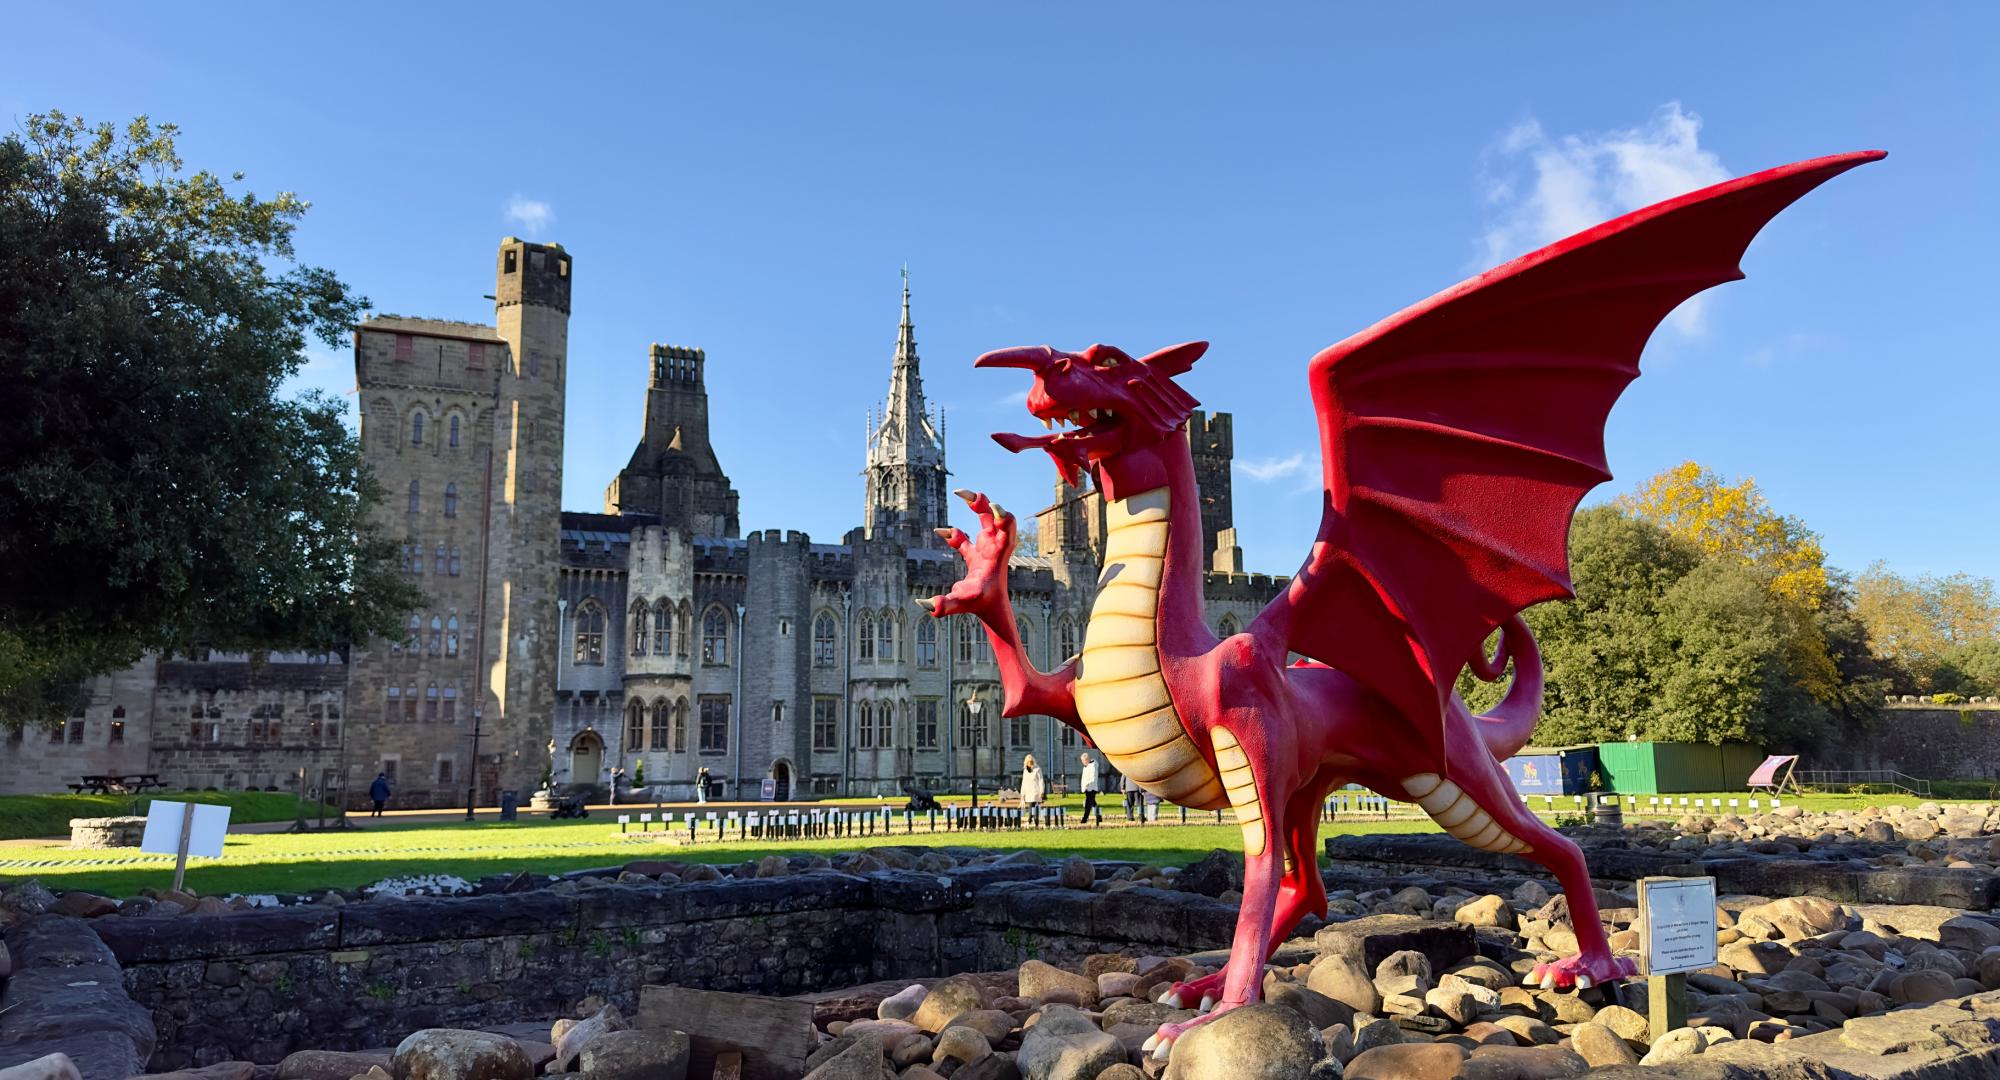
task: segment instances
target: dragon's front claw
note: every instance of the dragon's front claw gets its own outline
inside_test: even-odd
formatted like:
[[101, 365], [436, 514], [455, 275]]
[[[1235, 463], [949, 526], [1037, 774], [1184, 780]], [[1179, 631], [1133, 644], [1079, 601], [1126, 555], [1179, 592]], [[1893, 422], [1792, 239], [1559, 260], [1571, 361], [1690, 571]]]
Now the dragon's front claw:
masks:
[[1189, 982], [1173, 984], [1155, 1000], [1176, 1009], [1194, 1007], [1205, 1013], [1210, 1009], [1221, 994], [1225, 979], [1225, 972], [1219, 971], [1214, 974], [1195, 979]]
[[1525, 985], [1547, 990], [1568, 989], [1589, 989], [1597, 985], [1636, 975], [1636, 967], [1630, 958], [1612, 956], [1608, 951], [1597, 953], [1588, 952], [1556, 961], [1537, 964], [1523, 980]]

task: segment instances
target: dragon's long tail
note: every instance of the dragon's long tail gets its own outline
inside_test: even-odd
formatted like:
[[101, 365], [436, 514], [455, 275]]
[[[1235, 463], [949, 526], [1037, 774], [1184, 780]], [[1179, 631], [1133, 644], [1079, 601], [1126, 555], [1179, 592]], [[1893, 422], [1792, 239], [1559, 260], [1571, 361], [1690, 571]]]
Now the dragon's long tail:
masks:
[[1503, 626], [1499, 647], [1490, 659], [1481, 651], [1471, 662], [1470, 668], [1478, 678], [1490, 682], [1501, 678], [1511, 658], [1514, 666], [1513, 678], [1505, 697], [1492, 711], [1475, 717], [1484, 743], [1496, 760], [1507, 760], [1529, 742], [1540, 717], [1544, 682], [1544, 669], [1534, 637], [1524, 621], [1517, 614]]

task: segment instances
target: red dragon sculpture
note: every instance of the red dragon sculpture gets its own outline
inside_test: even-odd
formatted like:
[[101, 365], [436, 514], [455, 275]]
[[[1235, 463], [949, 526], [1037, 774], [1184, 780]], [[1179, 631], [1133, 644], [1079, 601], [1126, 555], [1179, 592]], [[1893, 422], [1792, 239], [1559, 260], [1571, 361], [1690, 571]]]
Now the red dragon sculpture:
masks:
[[[938, 617], [967, 613], [981, 620], [999, 661], [1007, 715], [1051, 714], [1080, 731], [1121, 771], [1161, 798], [1196, 809], [1232, 808], [1244, 834], [1246, 879], [1230, 962], [1217, 974], [1170, 988], [1162, 1002], [1199, 1004], [1205, 1016], [1161, 1028], [1148, 1045], [1160, 1059], [1187, 1029], [1259, 998], [1265, 960], [1307, 914], [1327, 911], [1315, 835], [1324, 797], [1349, 782], [1420, 806], [1451, 834], [1478, 848], [1520, 854], [1549, 868], [1567, 896], [1581, 953], [1534, 968], [1529, 984], [1586, 987], [1635, 972], [1607, 946], [1581, 851], [1526, 809], [1501, 764], [1528, 741], [1539, 717], [1544, 672], [1521, 610], [1571, 595], [1566, 545], [1573, 511], [1588, 490], [1607, 479], [1603, 426], [1658, 322], [1694, 293], [1742, 276], [1736, 264], [1756, 232], [1783, 208], [1835, 174], [1884, 155], [1861, 152], [1806, 161], [1733, 180], [1628, 214], [1465, 281], [1315, 355], [1308, 370], [1319, 426], [1325, 490], [1322, 524], [1301, 571], [1243, 632], [1219, 641], [1204, 622], [1200, 505], [1184, 424], [1198, 403], [1173, 382], [1204, 354], [1206, 342], [1177, 345], [1137, 359], [1104, 344], [1071, 355], [1042, 345], [985, 353], [975, 366], [1028, 369], [1035, 376], [1026, 407], [1057, 434], [993, 436], [1007, 450], [1044, 449], [1071, 484], [1088, 472], [1107, 501], [1104, 565], [1080, 654], [1052, 674], [1035, 670], [1022, 649], [1006, 585], [1016, 521], [983, 496], [960, 490], [980, 519], [979, 536], [941, 529], [968, 569], [950, 592], [922, 603]], [[1452, 689], [1462, 668], [1495, 682], [1512, 663], [1513, 679], [1499, 707], [1475, 716]]]

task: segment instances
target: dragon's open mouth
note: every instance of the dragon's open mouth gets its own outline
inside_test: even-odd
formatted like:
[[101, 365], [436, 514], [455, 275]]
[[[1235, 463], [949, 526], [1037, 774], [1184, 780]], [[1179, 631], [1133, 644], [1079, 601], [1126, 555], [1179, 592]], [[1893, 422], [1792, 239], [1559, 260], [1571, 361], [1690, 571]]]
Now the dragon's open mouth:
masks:
[[1006, 449], [1016, 453], [1030, 449], [1041, 449], [1049, 453], [1068, 483], [1075, 485], [1080, 482], [1083, 469], [1089, 465], [1092, 450], [1109, 450], [1117, 443], [1114, 434], [1123, 421], [1110, 409], [1064, 410], [1052, 401], [1041, 403], [1030, 401], [1030, 410], [1052, 434], [1033, 436], [1005, 433], [994, 434], [995, 440]]

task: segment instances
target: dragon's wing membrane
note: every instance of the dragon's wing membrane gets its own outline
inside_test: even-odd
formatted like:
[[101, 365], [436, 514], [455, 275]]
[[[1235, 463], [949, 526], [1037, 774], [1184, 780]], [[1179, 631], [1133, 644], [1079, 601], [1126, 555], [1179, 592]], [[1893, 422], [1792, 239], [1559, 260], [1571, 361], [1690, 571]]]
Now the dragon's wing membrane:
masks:
[[1442, 709], [1458, 672], [1493, 629], [1532, 603], [1570, 596], [1567, 534], [1574, 509], [1590, 488], [1608, 478], [1602, 436], [1609, 409], [1638, 371], [1639, 356], [1652, 331], [1675, 306], [1708, 287], [1743, 276], [1736, 263], [1761, 226], [1822, 181], [1883, 154], [1863, 152], [1816, 159], [1733, 180], [1628, 214], [1472, 278], [1317, 354], [1309, 367], [1321, 438], [1326, 495], [1321, 528], [1306, 563], [1287, 591], [1268, 606], [1262, 621], [1283, 634], [1290, 649], [1341, 669], [1381, 694], [1413, 720], [1440, 718], [1420, 725], [1442, 761]]

